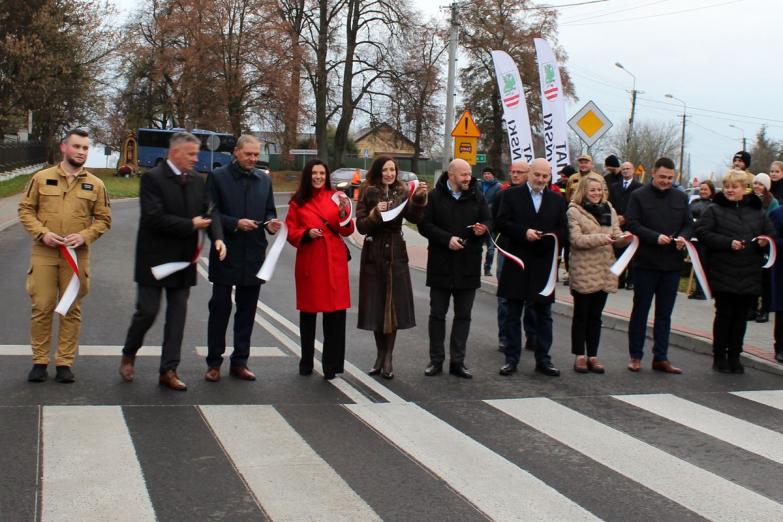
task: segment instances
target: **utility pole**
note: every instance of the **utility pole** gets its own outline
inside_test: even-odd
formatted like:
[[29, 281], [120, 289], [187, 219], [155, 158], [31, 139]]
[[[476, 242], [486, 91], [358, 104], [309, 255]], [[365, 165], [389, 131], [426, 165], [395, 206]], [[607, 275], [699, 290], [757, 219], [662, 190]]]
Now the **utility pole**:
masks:
[[[633, 127], [635, 115], [635, 109], [637, 94], [643, 94], [643, 91], [636, 91], [636, 77], [619, 62], [615, 62], [615, 66], [621, 69], [632, 77], [633, 81], [631, 93], [631, 110], [629, 120], [629, 125], [626, 140], [626, 149], [630, 149], [630, 144], [633, 133]], [[626, 154], [630, 154], [630, 150], [627, 150]]]
[[746, 138], [744, 129], [737, 126], [733, 124], [729, 124], [729, 127], [734, 128], [740, 131], [742, 136], [741, 140], [742, 144], [742, 151], [746, 153], [747, 147]]
[[453, 2], [450, 6], [450, 20], [449, 43], [448, 68], [448, 74], [446, 98], [446, 114], [444, 127], [443, 155], [442, 162], [442, 172], [446, 172], [449, 164], [452, 147], [452, 142], [451, 131], [454, 124], [455, 116], [454, 97], [455, 99], [455, 69], [458, 38], [457, 9], [457, 3]]
[[684, 178], [685, 169], [684, 160], [684, 152], [685, 138], [686, 120], [687, 106], [685, 101], [674, 96], [670, 94], [666, 94], [665, 97], [673, 99], [683, 104], [682, 122], [681, 129], [680, 157], [679, 160], [679, 171], [680, 183]]

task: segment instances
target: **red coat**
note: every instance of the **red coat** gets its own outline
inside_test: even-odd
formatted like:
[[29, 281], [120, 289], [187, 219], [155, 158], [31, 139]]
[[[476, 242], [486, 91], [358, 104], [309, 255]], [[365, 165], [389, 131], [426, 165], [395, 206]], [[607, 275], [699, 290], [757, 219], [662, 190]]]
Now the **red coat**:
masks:
[[[288, 228], [288, 242], [297, 249], [295, 268], [296, 294], [296, 310], [310, 313], [321, 312], [331, 312], [350, 308], [350, 297], [347, 252], [343, 239], [331, 230], [338, 231], [341, 236], [349, 236], [354, 230], [353, 220], [344, 227], [339, 227], [338, 207], [330, 198], [336, 191], [323, 189], [315, 193], [313, 198], [300, 207], [292, 200], [285, 220]], [[325, 237], [318, 239], [306, 237], [307, 231], [312, 228], [321, 228]], [[332, 230], [323, 223], [327, 221]]]

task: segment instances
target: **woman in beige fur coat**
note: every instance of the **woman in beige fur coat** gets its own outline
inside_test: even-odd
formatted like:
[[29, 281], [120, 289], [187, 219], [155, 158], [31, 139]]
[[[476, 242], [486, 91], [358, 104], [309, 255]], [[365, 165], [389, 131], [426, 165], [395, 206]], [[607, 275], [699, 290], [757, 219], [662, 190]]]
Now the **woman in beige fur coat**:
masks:
[[604, 368], [597, 357], [602, 321], [602, 313], [609, 293], [617, 292], [618, 278], [609, 271], [615, 260], [614, 247], [623, 247], [631, 236], [621, 231], [616, 212], [608, 202], [604, 188], [605, 183], [600, 175], [592, 173], [582, 178], [567, 209], [570, 249], [569, 262], [570, 288], [574, 303], [571, 336], [572, 352], [575, 356], [574, 370], [579, 373], [604, 373]]

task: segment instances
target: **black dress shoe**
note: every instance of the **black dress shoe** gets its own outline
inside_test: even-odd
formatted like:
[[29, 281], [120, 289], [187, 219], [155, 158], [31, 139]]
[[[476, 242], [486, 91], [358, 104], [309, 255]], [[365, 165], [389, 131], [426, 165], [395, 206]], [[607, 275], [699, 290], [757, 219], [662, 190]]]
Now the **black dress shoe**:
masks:
[[550, 363], [544, 364], [537, 364], [535, 368], [536, 371], [545, 375], [553, 377], [557, 377], [560, 376], [560, 370], [556, 368]]
[[324, 375], [324, 379], [327, 380], [332, 380], [336, 378], [336, 373], [334, 372], [325, 372]]
[[34, 364], [28, 375], [28, 382], [43, 382], [47, 380], [48, 376], [47, 365], [43, 364]]
[[449, 373], [456, 376], [467, 379], [472, 379], [473, 377], [472, 373], [461, 363], [457, 364], [451, 364], [449, 368]]
[[756, 324], [757, 323], [766, 323], [769, 321], [769, 317], [768, 313], [763, 312], [759, 312], [761, 313], [758, 313], [755, 319]]
[[390, 371], [386, 372], [385, 370], [381, 370], [380, 373], [381, 377], [384, 379], [390, 380], [394, 378], [394, 376], [393, 371]]
[[626, 289], [629, 290], [633, 290], [634, 288], [634, 287], [633, 283], [627, 283], [625, 286]]
[[744, 374], [744, 368], [741, 363], [739, 358], [728, 358], [728, 365], [731, 373], [736, 374]]
[[75, 377], [71, 370], [69, 366], [56, 366], [56, 374], [55, 378], [56, 382], [63, 383], [72, 383], [75, 381]]
[[424, 374], [429, 377], [437, 375], [441, 373], [442, 373], [442, 364], [438, 364], [432, 363], [425, 368]]
[[381, 373], [381, 369], [380, 367], [378, 368], [372, 368], [366, 373], [371, 376], [379, 375]]
[[517, 364], [507, 363], [500, 368], [499, 373], [500, 375], [504, 376], [508, 376], [517, 371]]

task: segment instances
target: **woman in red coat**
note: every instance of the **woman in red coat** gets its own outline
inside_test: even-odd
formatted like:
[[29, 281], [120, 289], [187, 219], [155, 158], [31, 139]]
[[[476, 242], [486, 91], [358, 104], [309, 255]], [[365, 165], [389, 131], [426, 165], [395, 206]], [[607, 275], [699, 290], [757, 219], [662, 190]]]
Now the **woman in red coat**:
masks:
[[297, 249], [295, 268], [296, 294], [296, 306], [300, 313], [300, 335], [302, 352], [298, 370], [302, 376], [312, 374], [317, 312], [322, 312], [324, 337], [322, 364], [324, 376], [327, 380], [333, 379], [337, 373], [342, 373], [344, 364], [346, 311], [350, 306], [347, 248], [341, 236], [349, 236], [354, 230], [353, 222], [349, 221], [344, 227], [339, 222], [346, 219], [350, 210], [349, 203], [342, 192], [336, 192], [331, 187], [328, 167], [323, 161], [316, 159], [311, 161], [304, 167], [298, 188], [292, 197], [286, 219], [289, 243]]

